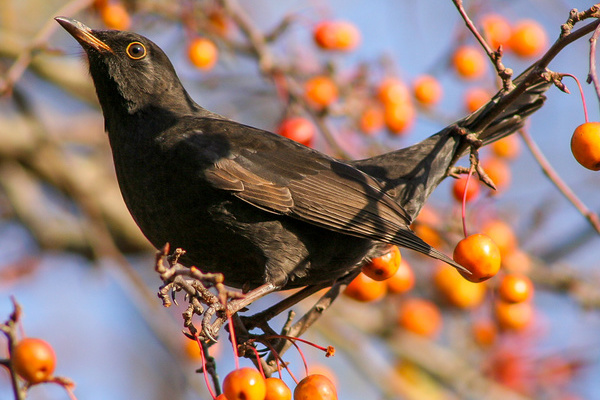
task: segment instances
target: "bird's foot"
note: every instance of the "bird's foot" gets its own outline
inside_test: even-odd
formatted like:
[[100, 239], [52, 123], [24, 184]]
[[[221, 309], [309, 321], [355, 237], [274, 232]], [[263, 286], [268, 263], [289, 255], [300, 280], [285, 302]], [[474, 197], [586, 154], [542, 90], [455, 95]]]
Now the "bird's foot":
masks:
[[479, 149], [484, 143], [479, 139], [477, 134], [466, 129], [466, 128], [456, 125], [454, 125], [454, 131], [457, 135], [461, 136], [461, 140], [471, 149], [471, 151]]
[[[202, 322], [202, 332], [210, 339], [214, 341], [220, 329], [228, 319], [228, 316], [231, 316], [238, 312], [243, 310], [254, 301], [262, 297], [279, 289], [279, 287], [271, 283], [266, 283], [244, 294], [236, 292], [230, 292], [226, 299], [226, 303], [222, 302], [218, 304], [213, 304], [204, 311]], [[216, 319], [213, 322], [213, 315], [217, 315]], [[236, 298], [232, 298], [232, 293], [235, 293]]]
[[479, 158], [479, 149], [483, 143], [475, 133], [469, 131], [463, 127], [455, 126], [454, 129], [457, 135], [461, 136], [461, 139], [465, 145], [469, 148], [470, 152], [469, 158], [470, 162], [470, 168], [453, 166], [448, 169], [447, 175], [456, 178], [458, 178], [460, 174], [472, 174], [476, 172], [480, 180], [489, 187], [496, 191], [496, 186], [491, 178], [487, 174], [481, 164]]
[[[240, 311], [259, 298], [281, 288], [271, 283], [264, 284], [246, 293], [234, 290], [230, 290], [225, 287], [223, 275], [218, 273], [205, 273], [194, 267], [188, 268], [178, 263], [179, 258], [186, 252], [178, 248], [169, 256], [169, 246], [167, 245], [157, 252], [155, 268], [164, 284], [159, 288], [158, 297], [162, 299], [164, 307], [168, 307], [177, 302], [176, 297], [177, 292], [183, 291], [188, 307], [182, 315], [184, 319], [184, 326], [189, 329], [192, 336], [197, 336], [204, 340], [211, 341], [217, 341], [218, 333], [229, 317]], [[195, 328], [192, 320], [195, 315], [201, 315], [202, 319], [200, 332]]]

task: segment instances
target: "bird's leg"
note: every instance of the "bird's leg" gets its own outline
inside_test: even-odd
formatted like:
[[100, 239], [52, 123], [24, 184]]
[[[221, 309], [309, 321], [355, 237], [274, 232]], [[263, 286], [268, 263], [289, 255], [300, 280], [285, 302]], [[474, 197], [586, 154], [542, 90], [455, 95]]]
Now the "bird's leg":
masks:
[[227, 311], [231, 314], [233, 314], [240, 310], [244, 308], [256, 300], [266, 295], [278, 290], [282, 287], [276, 285], [272, 283], [266, 283], [248, 292], [241, 298], [234, 300], [230, 301], [227, 306]]
[[[456, 126], [454, 127], [456, 134], [460, 136], [464, 146], [469, 147], [469, 152], [470, 168], [451, 166], [447, 172], [447, 176], [457, 177], [461, 174], [467, 173], [471, 174], [473, 170], [476, 171], [481, 181], [492, 189], [496, 190], [496, 186], [486, 173], [480, 163], [478, 150], [484, 143], [479, 139], [475, 133], [469, 131], [463, 127]], [[462, 154], [462, 151], [458, 151], [457, 154]]]
[[[227, 310], [233, 317], [234, 326], [241, 336], [239, 344], [243, 345], [243, 338], [248, 336], [248, 331], [258, 327], [263, 332], [261, 336], [268, 342], [275, 342], [269, 346], [272, 350], [266, 361], [262, 361], [265, 373], [269, 374], [269, 370], [276, 364], [276, 359], [281, 360], [281, 356], [292, 345], [290, 341], [279, 337], [284, 336], [299, 337], [312, 325], [333, 302], [349, 282], [356, 276], [360, 269], [355, 273], [350, 274], [335, 283], [311, 308], [308, 312], [292, 325], [293, 311], [290, 315], [287, 322], [279, 335], [267, 324], [271, 319], [313, 294], [329, 286], [329, 284], [312, 285], [305, 287], [266, 309], [248, 317], [232, 315], [236, 312], [241, 310], [255, 300], [279, 288], [269, 284], [262, 285], [250, 292], [243, 298], [232, 300], [228, 303]], [[227, 318], [222, 316], [213, 322], [210, 321], [215, 313], [215, 307], [205, 311], [202, 331], [211, 339], [225, 322]], [[254, 358], [253, 352], [249, 358]], [[256, 362], [260, 361], [252, 359]]]
[[329, 286], [329, 284], [323, 284], [319, 285], [313, 285], [307, 286], [266, 309], [253, 315], [242, 318], [247, 329], [251, 329], [258, 327], [264, 330], [263, 328], [266, 323], [279, 314], [320, 290]]
[[[271, 341], [275, 340], [274, 344], [268, 346], [272, 349], [266, 363], [272, 371], [276, 370], [277, 359], [281, 360], [281, 356], [293, 345], [290, 340], [280, 338], [281, 336], [290, 337], [300, 337], [324, 312], [329, 307], [348, 284], [351, 281], [360, 273], [360, 267], [358, 269], [348, 274], [334, 283], [331, 287], [296, 323], [292, 324], [292, 320], [295, 314], [291, 310], [287, 321], [282, 330], [280, 335], [276, 335], [268, 324], [269, 320], [281, 312], [309, 296], [328, 286], [329, 285], [314, 285], [306, 287], [267, 309], [252, 316], [243, 319], [245, 326], [250, 329], [254, 327], [260, 328], [264, 333], [264, 340]], [[277, 336], [277, 340], [269, 337]]]
[[[336, 282], [332, 286], [297, 322], [290, 326], [286, 326], [282, 331], [282, 336], [295, 337], [300, 337], [313, 324], [318, 320], [325, 310], [329, 308], [331, 305], [352, 279], [354, 279], [360, 270], [360, 268], [357, 273], [350, 274], [343, 279]], [[292, 345], [291, 340], [285, 340], [280, 342], [276, 349], [278, 355], [270, 354], [270, 355], [267, 361], [270, 364], [277, 356], [281, 357]]]
[[[205, 335], [214, 340], [219, 330], [223, 325], [227, 319], [227, 315], [232, 315], [243, 309], [256, 300], [268, 294], [280, 289], [280, 287], [272, 283], [266, 283], [246, 293], [242, 297], [229, 301], [225, 307], [221, 304], [213, 304], [205, 311], [202, 322], [202, 330]], [[217, 311], [220, 314], [214, 322], [211, 322], [212, 317]]]

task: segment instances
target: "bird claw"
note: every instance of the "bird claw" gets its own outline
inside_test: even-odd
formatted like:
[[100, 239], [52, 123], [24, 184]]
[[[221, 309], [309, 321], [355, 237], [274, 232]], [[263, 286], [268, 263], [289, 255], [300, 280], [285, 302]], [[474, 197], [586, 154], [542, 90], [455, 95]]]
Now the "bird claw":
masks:
[[220, 303], [214, 303], [208, 307], [205, 311], [203, 315], [202, 322], [202, 333], [206, 338], [216, 342], [217, 340], [218, 334], [217, 334], [220, 328], [224, 323], [224, 319], [222, 316], [217, 318], [212, 324], [212, 317], [217, 313], [217, 307], [222, 306]]
[[176, 291], [174, 287], [173, 287], [170, 292], [172, 302], [177, 306], [179, 306], [179, 305], [176, 299]]

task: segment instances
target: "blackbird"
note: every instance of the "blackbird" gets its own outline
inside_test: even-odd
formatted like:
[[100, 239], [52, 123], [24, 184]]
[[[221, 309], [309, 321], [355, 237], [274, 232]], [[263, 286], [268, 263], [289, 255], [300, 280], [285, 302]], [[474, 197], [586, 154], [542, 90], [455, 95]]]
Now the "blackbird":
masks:
[[[93, 30], [73, 19], [57, 16], [56, 21], [75, 38], [87, 53], [90, 71], [104, 116], [119, 185], [127, 207], [141, 230], [156, 248], [167, 244], [187, 250], [182, 263], [206, 271], [223, 273], [227, 285], [248, 289], [261, 288], [261, 295], [272, 291], [310, 285], [331, 284], [341, 277], [356, 271], [364, 261], [385, 251], [383, 244], [395, 244], [443, 261], [457, 268], [462, 267], [415, 235], [409, 227], [432, 191], [446, 175], [449, 167], [469, 149], [462, 135], [458, 134], [456, 126], [466, 128], [485, 117], [489, 105], [415, 146], [367, 159], [347, 162], [335, 159], [279, 135], [235, 122], [203, 108], [194, 102], [183, 87], [168, 57], [155, 43], [136, 33], [111, 30]], [[484, 144], [505, 136], [522, 126], [524, 118], [542, 105], [548, 84], [543, 82], [529, 88], [519, 99], [500, 114], [479, 136]]]

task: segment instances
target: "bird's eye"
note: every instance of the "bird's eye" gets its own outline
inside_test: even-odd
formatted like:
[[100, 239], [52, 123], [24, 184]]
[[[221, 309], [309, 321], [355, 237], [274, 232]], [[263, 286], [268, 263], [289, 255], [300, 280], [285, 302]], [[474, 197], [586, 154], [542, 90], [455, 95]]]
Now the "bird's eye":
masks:
[[142, 43], [138, 42], [131, 42], [127, 47], [126, 51], [128, 56], [132, 59], [137, 60], [142, 58], [146, 56], [146, 49]]

